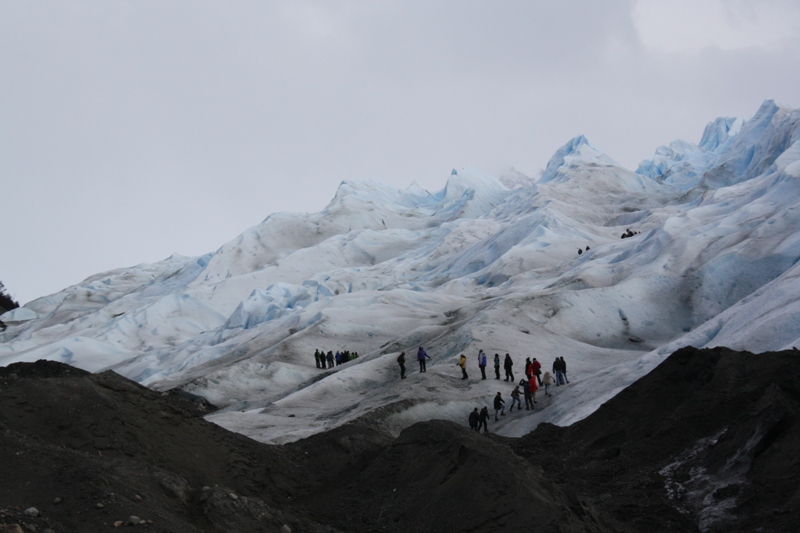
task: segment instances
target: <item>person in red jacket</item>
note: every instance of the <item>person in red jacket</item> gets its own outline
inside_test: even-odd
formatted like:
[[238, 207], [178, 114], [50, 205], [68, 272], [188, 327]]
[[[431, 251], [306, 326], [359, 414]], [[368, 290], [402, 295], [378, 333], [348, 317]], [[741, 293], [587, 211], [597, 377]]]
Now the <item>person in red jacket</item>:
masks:
[[529, 383], [530, 380], [521, 380], [519, 384], [524, 394], [525, 402], [525, 409], [528, 410], [534, 409], [533, 398], [530, 390]]
[[541, 363], [534, 357], [531, 364], [532, 366], [532, 373], [536, 376], [538, 383], [539, 387], [540, 386], [542, 385], [541, 370]]
[[538, 387], [535, 379], [531, 379], [528, 381], [528, 385], [532, 400], [533, 404], [537, 403], [535, 398], [536, 392], [538, 389]]

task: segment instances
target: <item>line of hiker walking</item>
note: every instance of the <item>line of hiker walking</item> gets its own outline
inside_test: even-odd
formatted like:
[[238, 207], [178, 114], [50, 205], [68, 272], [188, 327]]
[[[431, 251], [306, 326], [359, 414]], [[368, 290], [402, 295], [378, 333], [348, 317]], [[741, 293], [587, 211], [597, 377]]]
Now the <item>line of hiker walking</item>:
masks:
[[[505, 371], [505, 381], [514, 381], [514, 377], [512, 369], [513, 365], [513, 361], [508, 353], [506, 353], [503, 363], [503, 367]], [[478, 355], [478, 364], [482, 380], [486, 380], [487, 357], [483, 349], [480, 349]], [[469, 379], [466, 370], [466, 356], [462, 353], [458, 364], [462, 369], [462, 379]], [[500, 379], [500, 356], [497, 352], [494, 356], [494, 367], [496, 379]]]
[[[525, 358], [524, 373], [525, 377], [518, 382], [510, 393], [509, 413], [513, 413], [515, 407], [519, 413], [523, 409], [523, 398], [525, 410], [535, 410], [536, 394], [543, 387], [545, 396], [552, 397], [551, 387], [568, 384], [566, 365], [563, 356], [557, 356], [553, 363], [552, 372], [542, 370], [542, 365], [536, 357]], [[471, 429], [488, 433], [488, 423], [491, 416], [487, 405], [480, 409], [476, 406], [469, 415], [469, 424]], [[514, 382], [513, 360], [507, 352], [502, 362], [500, 355], [496, 352], [494, 359], [495, 379], [499, 380], [501, 364], [505, 372], [505, 382]], [[499, 421], [499, 417], [506, 416], [506, 402], [501, 392], [497, 392], [492, 401], [495, 421]], [[478, 353], [478, 366], [481, 373], [481, 380], [487, 380], [486, 369], [488, 365], [488, 357], [481, 348]], [[421, 345], [416, 352], [421, 374], [427, 371], [426, 364], [430, 357]], [[456, 365], [460, 367], [462, 380], [468, 380], [467, 356], [463, 353], [458, 356]], [[406, 379], [406, 352], [402, 351], [397, 357], [401, 379]]]
[[[526, 380], [522, 378], [510, 393], [511, 399], [509, 413], [513, 413], [515, 406], [518, 412], [522, 411], [521, 395], [525, 398], [525, 410], [534, 410], [537, 402], [535, 398], [539, 387], [536, 380], [533, 376]], [[484, 406], [480, 412], [476, 406], [469, 416], [469, 425], [472, 430], [480, 432], [488, 433], [488, 426], [489, 414], [488, 407]], [[502, 393], [498, 391], [493, 399], [494, 415], [495, 422], [499, 421], [499, 417], [506, 416], [506, 401], [502, 398]], [[544, 381], [546, 382], [552, 378], [549, 372], [545, 372]], [[547, 396], [551, 396], [548, 391]]]
[[[510, 393], [511, 400], [509, 413], [513, 413], [515, 406], [518, 412], [523, 411], [521, 396], [525, 401], [525, 410], [535, 410], [536, 394], [540, 387], [539, 380], [544, 387], [546, 396], [551, 397], [550, 388], [554, 381], [552, 373], [545, 371], [540, 381], [537, 375], [532, 373], [521, 379]], [[479, 414], [477, 406], [469, 416], [469, 424], [471, 429], [480, 432], [482, 428], [484, 433], [488, 433], [488, 407], [483, 407]], [[506, 401], [502, 398], [502, 393], [498, 391], [493, 399], [494, 415], [495, 421], [499, 421], [499, 417], [506, 415]]]
[[[566, 363], [562, 355], [555, 358], [553, 365], [553, 375], [548, 372], [542, 373], [542, 366], [536, 357], [525, 359], [524, 373], [528, 380], [522, 380], [528, 382], [535, 378], [539, 388], [544, 386], [549, 397], [549, 387], [554, 384], [558, 386], [569, 383], [567, 377]], [[502, 363], [505, 374], [504, 382], [514, 382], [513, 361], [509, 353], [506, 353]], [[427, 369], [427, 361], [431, 359], [423, 347], [419, 346], [417, 350], [417, 359], [420, 373], [425, 373]], [[487, 380], [486, 369], [488, 365], [488, 359], [484, 350], [480, 349], [478, 353], [478, 366], [481, 373], [481, 380]], [[463, 353], [458, 356], [457, 365], [461, 370], [461, 379], [466, 381], [469, 377], [467, 370], [467, 357]], [[397, 358], [397, 362], [400, 368], [400, 379], [406, 379], [406, 352], [402, 351]], [[500, 376], [501, 359], [499, 353], [495, 353], [494, 360], [495, 378], [499, 380]]]

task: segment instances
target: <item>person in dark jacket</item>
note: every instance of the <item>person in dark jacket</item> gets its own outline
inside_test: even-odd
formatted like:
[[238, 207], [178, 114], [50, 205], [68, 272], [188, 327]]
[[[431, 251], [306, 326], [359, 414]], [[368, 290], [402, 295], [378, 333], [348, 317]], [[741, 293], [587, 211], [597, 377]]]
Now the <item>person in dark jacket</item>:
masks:
[[478, 409], [476, 406], [469, 416], [469, 425], [471, 430], [475, 431], [479, 431], [478, 422], [479, 424], [479, 416]]
[[519, 386], [515, 386], [511, 394], [512, 400], [510, 410], [511, 413], [516, 403], [518, 410], [521, 410], [520, 390]]
[[479, 415], [478, 428], [479, 433], [482, 426], [484, 430], [484, 433], [488, 433], [488, 424], [489, 416], [488, 407], [484, 406], [481, 410]]
[[568, 385], [569, 381], [567, 377], [567, 370], [566, 363], [563, 356], [560, 357], [561, 364], [561, 368], [564, 376], [564, 379]]
[[332, 368], [334, 365], [334, 356], [332, 351], [329, 351], [326, 356], [326, 357], [328, 368]]
[[405, 373], [405, 351], [401, 352], [397, 359], [397, 361], [400, 367], [400, 375], [401, 379], [405, 379], [406, 378]]
[[562, 363], [559, 357], [556, 357], [553, 366], [553, 372], [555, 375], [556, 382], [556, 386], [561, 386], [559, 385], [565, 384], [565, 379], [562, 367]]
[[498, 353], [496, 353], [494, 357], [494, 366], [496, 377], [496, 379], [500, 379], [500, 357]]
[[498, 412], [501, 416], [505, 416], [504, 409], [505, 403], [502, 397], [500, 392], [498, 392], [494, 399], [495, 419], [498, 422]]
[[505, 374], [505, 381], [509, 381], [513, 382], [514, 378], [512, 370], [513, 362], [508, 352], [505, 356], [504, 364]]
[[419, 364], [421, 374], [422, 373], [426, 372], [426, 359], [430, 359], [430, 358], [421, 345], [418, 350], [417, 357]]

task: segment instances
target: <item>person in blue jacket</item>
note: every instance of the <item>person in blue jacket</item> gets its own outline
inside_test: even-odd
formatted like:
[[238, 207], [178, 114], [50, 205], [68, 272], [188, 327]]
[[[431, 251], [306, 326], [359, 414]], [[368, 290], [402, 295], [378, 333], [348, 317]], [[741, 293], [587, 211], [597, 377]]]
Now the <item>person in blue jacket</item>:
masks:
[[417, 357], [419, 364], [420, 368], [420, 372], [422, 373], [426, 372], [426, 359], [430, 359], [430, 358], [421, 345], [418, 350]]

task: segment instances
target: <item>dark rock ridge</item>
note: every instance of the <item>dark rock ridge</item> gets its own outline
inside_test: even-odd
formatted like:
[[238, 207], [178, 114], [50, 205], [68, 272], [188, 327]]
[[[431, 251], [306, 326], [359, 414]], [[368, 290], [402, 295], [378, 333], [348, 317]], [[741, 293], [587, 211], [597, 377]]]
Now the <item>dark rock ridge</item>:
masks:
[[0, 368], [0, 523], [60, 532], [97, 532], [126, 524], [158, 532], [407, 531], [609, 531], [792, 531], [800, 521], [800, 432], [796, 423], [800, 398], [800, 353], [794, 351], [758, 354], [684, 348], [602, 406], [589, 417], [567, 428], [545, 424], [520, 440], [480, 434], [446, 421], [416, 423], [395, 439], [382, 429], [380, 414], [368, 415], [355, 422], [285, 446], [264, 445], [203, 420], [209, 406], [196, 398], [152, 391], [111, 372], [92, 374], [58, 363], [43, 361]]

